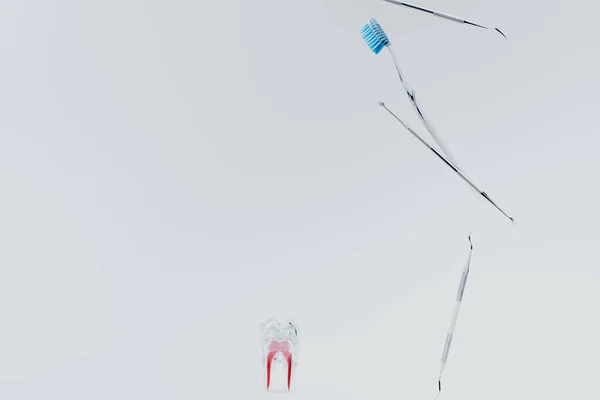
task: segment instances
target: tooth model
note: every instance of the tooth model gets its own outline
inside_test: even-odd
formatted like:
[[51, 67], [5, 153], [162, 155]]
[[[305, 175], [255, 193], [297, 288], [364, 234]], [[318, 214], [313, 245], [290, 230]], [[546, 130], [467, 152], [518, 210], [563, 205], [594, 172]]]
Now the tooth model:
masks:
[[296, 326], [290, 321], [281, 324], [275, 319], [271, 318], [260, 325], [262, 350], [263, 352], [263, 364], [266, 371], [266, 389], [269, 390], [271, 386], [271, 368], [273, 364], [285, 364], [287, 368], [287, 390], [290, 390], [292, 371], [292, 367], [296, 365], [296, 359], [298, 343], [298, 335]]

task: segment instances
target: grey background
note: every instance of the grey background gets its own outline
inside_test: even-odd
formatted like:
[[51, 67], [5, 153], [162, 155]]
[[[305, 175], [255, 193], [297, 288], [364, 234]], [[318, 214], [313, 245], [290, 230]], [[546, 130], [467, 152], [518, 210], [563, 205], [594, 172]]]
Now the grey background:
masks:
[[[4, 399], [256, 399], [264, 397], [257, 325], [269, 316], [295, 319], [303, 339], [292, 397], [316, 399], [426, 399], [435, 396], [439, 361], [460, 275], [468, 250], [467, 234], [472, 231], [475, 247], [471, 272], [445, 376], [444, 399], [573, 398], [595, 394], [600, 352], [598, 244], [599, 204], [596, 118], [600, 85], [596, 2], [424, 0], [418, 4], [501, 28], [510, 39], [377, 1], [134, 1], [2, 1], [0, 12], [0, 397]], [[419, 131], [424, 132], [400, 87], [388, 54], [372, 55], [358, 33], [370, 16], [378, 18], [395, 45], [404, 70], [423, 107], [465, 170], [518, 221], [515, 227], [473, 193], [376, 104], [382, 99]]]

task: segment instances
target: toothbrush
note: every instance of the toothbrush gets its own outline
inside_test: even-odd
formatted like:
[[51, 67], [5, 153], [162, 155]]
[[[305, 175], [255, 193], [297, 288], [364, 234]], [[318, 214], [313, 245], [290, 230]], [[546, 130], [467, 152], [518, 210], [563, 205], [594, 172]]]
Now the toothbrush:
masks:
[[375, 18], [371, 18], [367, 24], [365, 24], [361, 30], [361, 35], [373, 53], [378, 54], [384, 47], [387, 48], [391, 56], [398, 75], [403, 87], [420, 119], [430, 134], [441, 150], [454, 165], [458, 165], [451, 153], [439, 136], [420, 108], [416, 100], [416, 95], [415, 91], [408, 83], [403, 74], [396, 56], [392, 49], [389, 38]]

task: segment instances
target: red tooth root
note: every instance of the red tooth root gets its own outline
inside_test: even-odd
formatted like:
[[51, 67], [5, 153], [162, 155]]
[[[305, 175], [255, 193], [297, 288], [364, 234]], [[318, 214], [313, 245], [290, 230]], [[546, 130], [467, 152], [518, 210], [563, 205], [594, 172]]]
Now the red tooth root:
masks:
[[269, 390], [270, 386], [271, 371], [271, 367], [272, 361], [274, 357], [277, 352], [276, 351], [272, 351], [268, 353], [266, 363], [266, 374], [267, 372], [266, 382], [267, 390]]
[[285, 358], [287, 362], [287, 387], [289, 392], [291, 385], [292, 361], [292, 355], [289, 349], [289, 344], [287, 341], [281, 342], [276, 340], [272, 340], [269, 345], [269, 352], [267, 356], [266, 364], [267, 380], [267, 391], [270, 387], [271, 375], [271, 368], [272, 362], [278, 352], [281, 352]]
[[287, 360], [288, 368], [287, 374], [288, 374], [287, 378], [287, 382], [288, 392], [290, 389], [291, 378], [292, 368], [292, 355], [289, 353], [285, 353], [285, 356]]

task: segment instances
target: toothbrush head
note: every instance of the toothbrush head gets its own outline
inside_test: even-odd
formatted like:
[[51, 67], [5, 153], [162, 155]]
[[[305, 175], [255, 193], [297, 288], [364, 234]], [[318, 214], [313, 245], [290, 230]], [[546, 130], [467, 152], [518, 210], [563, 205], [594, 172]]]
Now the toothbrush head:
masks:
[[389, 46], [390, 42], [386, 34], [378, 22], [372, 17], [367, 24], [365, 24], [361, 30], [361, 34], [363, 38], [373, 53], [377, 54], [385, 47]]

